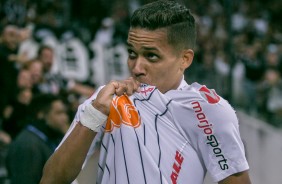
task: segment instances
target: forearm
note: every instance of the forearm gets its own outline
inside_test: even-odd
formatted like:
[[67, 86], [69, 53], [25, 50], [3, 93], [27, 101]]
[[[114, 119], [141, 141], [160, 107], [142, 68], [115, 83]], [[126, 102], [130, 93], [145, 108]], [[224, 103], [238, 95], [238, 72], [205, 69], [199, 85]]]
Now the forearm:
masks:
[[70, 183], [76, 178], [80, 171], [88, 151], [94, 138], [97, 133], [85, 127], [80, 123], [78, 123], [66, 140], [64, 142], [49, 159], [45, 165], [43, 172], [43, 176], [41, 180], [40, 184], [50, 184], [57, 183], [59, 184]]
[[86, 157], [87, 153], [96, 134], [96, 132], [99, 132], [102, 126], [107, 120], [110, 109], [112, 103], [112, 99], [114, 94], [120, 96], [124, 94], [131, 95], [138, 90], [140, 84], [132, 78], [130, 78], [122, 82], [113, 81], [101, 89], [96, 98], [91, 104], [85, 104], [83, 108], [80, 112], [81, 113], [79, 117], [82, 124], [78, 123], [71, 133], [64, 142], [59, 148], [50, 158], [47, 162], [44, 169], [42, 178], [40, 183], [43, 184], [59, 184], [70, 183], [76, 178], [80, 171], [83, 163]]
[[230, 176], [219, 182], [217, 183], [220, 184], [251, 184], [250, 178], [248, 172], [249, 171], [242, 171], [244, 172], [237, 173]]

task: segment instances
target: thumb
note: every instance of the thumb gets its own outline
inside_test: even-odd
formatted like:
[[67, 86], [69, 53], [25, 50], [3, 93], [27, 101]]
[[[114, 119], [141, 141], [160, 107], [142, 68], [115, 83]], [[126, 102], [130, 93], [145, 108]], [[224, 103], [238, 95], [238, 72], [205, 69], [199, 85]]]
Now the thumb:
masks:
[[92, 104], [96, 109], [100, 111], [106, 115], [108, 115], [110, 110], [111, 103], [116, 90], [119, 86], [120, 85], [116, 82], [111, 82], [104, 87], [101, 90], [98, 94], [95, 100], [94, 100]]

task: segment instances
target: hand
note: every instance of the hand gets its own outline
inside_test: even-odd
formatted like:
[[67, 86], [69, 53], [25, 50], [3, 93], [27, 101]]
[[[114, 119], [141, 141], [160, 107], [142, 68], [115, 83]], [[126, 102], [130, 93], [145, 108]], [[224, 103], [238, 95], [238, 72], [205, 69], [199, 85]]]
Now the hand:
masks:
[[93, 107], [100, 111], [106, 115], [108, 115], [110, 110], [110, 106], [114, 95], [120, 96], [125, 94], [129, 96], [133, 94], [135, 92], [139, 90], [140, 83], [132, 77], [122, 81], [112, 81], [108, 84], [98, 93], [97, 97], [92, 103]]

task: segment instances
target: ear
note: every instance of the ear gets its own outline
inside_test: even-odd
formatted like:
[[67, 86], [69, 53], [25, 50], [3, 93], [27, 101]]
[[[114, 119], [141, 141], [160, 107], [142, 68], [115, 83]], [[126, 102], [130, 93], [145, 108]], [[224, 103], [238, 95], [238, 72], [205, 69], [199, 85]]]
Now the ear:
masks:
[[184, 51], [183, 49], [182, 58], [181, 69], [183, 69], [183, 71], [189, 67], [192, 63], [194, 56], [194, 51], [191, 49], [185, 49]]

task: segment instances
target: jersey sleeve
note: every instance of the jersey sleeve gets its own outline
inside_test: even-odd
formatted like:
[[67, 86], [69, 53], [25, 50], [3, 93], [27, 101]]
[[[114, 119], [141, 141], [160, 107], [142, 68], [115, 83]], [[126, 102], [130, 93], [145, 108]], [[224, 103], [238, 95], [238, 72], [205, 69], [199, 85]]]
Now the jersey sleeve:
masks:
[[192, 134], [198, 138], [191, 138], [192, 145], [197, 151], [200, 155], [208, 171], [211, 175], [214, 181], [217, 182], [235, 173], [241, 172], [249, 168], [245, 155], [245, 151], [243, 143], [240, 136], [238, 119], [235, 112], [232, 108], [227, 101], [221, 98], [219, 102], [212, 104], [202, 99], [197, 101], [191, 102], [192, 107], [193, 111], [193, 116], [194, 128], [192, 128]]

